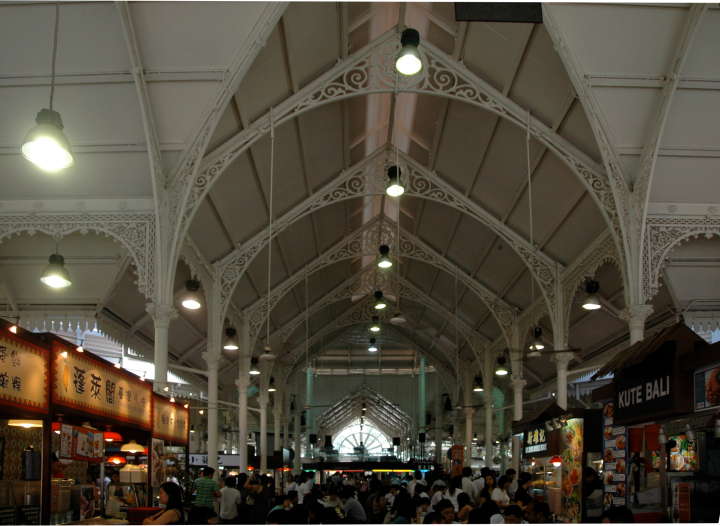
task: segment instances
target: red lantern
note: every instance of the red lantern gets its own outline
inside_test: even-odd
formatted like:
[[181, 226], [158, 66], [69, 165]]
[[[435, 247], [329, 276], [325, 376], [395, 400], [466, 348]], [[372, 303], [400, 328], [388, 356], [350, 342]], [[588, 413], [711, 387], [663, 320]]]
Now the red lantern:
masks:
[[562, 460], [560, 456], [555, 455], [550, 459], [550, 463], [555, 467], [557, 468], [561, 466], [562, 464]]
[[106, 431], [105, 433], [104, 431], [104, 441], [109, 442], [120, 442], [123, 440], [121, 435], [119, 433], [110, 431]]
[[61, 432], [61, 423], [59, 422], [53, 422], [51, 426], [51, 429], [53, 433], [60, 434]]
[[126, 464], [127, 461], [124, 457], [120, 456], [110, 456], [106, 461], [107, 463], [112, 464], [117, 466], [120, 465]]

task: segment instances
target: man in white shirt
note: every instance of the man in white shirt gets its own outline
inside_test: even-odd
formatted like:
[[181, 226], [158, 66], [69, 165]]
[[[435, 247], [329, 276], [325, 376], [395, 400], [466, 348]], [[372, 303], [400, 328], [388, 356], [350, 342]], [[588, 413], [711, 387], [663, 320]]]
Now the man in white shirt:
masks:
[[313, 481], [312, 476], [306, 473], [302, 473], [304, 474], [300, 477], [303, 482], [299, 485], [298, 492], [298, 500], [299, 504], [303, 504], [305, 496], [310, 494], [312, 490], [313, 486]]
[[462, 483], [461, 487], [462, 491], [466, 493], [470, 498], [471, 502], [475, 502], [476, 498], [475, 489], [472, 479], [472, 470], [469, 466], [465, 466], [462, 471]]
[[224, 482], [224, 487], [220, 489], [220, 495], [219, 499], [220, 505], [220, 518], [223, 523], [233, 523], [238, 515], [238, 507], [241, 503], [241, 495], [240, 491], [236, 489], [236, 477], [227, 477]]

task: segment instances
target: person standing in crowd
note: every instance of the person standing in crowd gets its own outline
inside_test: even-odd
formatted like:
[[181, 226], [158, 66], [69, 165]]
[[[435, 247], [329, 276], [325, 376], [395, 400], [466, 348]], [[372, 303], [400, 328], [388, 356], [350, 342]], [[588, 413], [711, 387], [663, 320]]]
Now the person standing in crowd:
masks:
[[445, 497], [451, 502], [456, 513], [459, 511], [458, 496], [464, 493], [461, 488], [462, 484], [462, 480], [461, 476], [457, 476], [450, 479], [450, 486], [445, 495]]
[[367, 522], [367, 516], [363, 507], [355, 497], [355, 489], [351, 486], [343, 486], [341, 493], [341, 498], [343, 505], [343, 510], [346, 520], [351, 523], [358, 524]]
[[492, 500], [492, 492], [496, 489], [497, 483], [494, 475], [489, 469], [484, 476], [484, 482], [483, 487], [479, 495], [479, 504]]
[[450, 524], [454, 522], [455, 518], [455, 512], [452, 504], [449, 500], [445, 499], [441, 499], [435, 506], [435, 511], [439, 514], [441, 524]]
[[433, 482], [431, 490], [431, 506], [433, 511], [437, 511], [436, 506], [439, 502], [441, 500], [446, 498], [447, 486], [445, 482], [441, 479], [438, 479]]
[[473, 483], [472, 476], [472, 470], [469, 466], [465, 466], [462, 471], [462, 491], [466, 493], [470, 498], [473, 503], [476, 501], [476, 489]]
[[200, 477], [194, 481], [193, 485], [195, 496], [192, 508], [190, 514], [190, 522], [194, 524], [207, 524], [210, 519], [216, 516], [215, 507], [215, 499], [220, 497], [218, 482], [213, 479], [214, 469], [208, 466], [202, 469]]
[[237, 482], [236, 477], [227, 477], [224, 481], [224, 487], [220, 491], [220, 510], [219, 514], [221, 522], [227, 524], [232, 524], [237, 520], [239, 507], [242, 503], [241, 495], [240, 491], [236, 488]]
[[521, 472], [518, 478], [518, 488], [514, 496], [514, 500], [517, 505], [524, 509], [529, 505], [532, 500], [532, 498], [529, 493], [529, 489], [531, 481], [531, 477], [530, 473], [525, 472]]
[[474, 508], [470, 497], [466, 492], [462, 492], [457, 496], [458, 506], [457, 518], [458, 522], [467, 523], [469, 518], [469, 514]]
[[182, 491], [179, 485], [172, 482], [165, 482], [160, 487], [159, 493], [160, 503], [164, 506], [163, 510], [147, 518], [143, 522], [144, 525], [185, 524], [182, 497]]
[[505, 475], [510, 482], [507, 492], [510, 498], [513, 499], [516, 492], [518, 488], [518, 481], [516, 476], [517, 474], [516, 470], [512, 468], [506, 469]]
[[498, 487], [492, 490], [491, 499], [502, 509], [506, 508], [510, 503], [510, 498], [508, 494], [508, 490], [510, 483], [506, 476], [501, 476], [498, 482]]

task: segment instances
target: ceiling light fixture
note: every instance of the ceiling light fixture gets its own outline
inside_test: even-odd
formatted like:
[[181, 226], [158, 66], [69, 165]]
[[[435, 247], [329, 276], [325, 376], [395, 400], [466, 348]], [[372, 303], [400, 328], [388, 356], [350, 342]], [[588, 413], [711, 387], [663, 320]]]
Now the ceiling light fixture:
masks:
[[49, 103], [49, 108], [42, 108], [36, 117], [36, 125], [29, 131], [24, 140], [21, 148], [22, 154], [26, 159], [42, 170], [48, 172], [57, 172], [71, 166], [74, 162], [69, 142], [63, 132], [63, 125], [60, 113], [53, 110], [53, 106], [55, 86], [55, 71], [57, 50], [59, 19], [59, 4], [56, 4], [51, 67], [51, 79]]
[[509, 372], [505, 364], [506, 360], [504, 356], [500, 356], [497, 360], [497, 365], [495, 370], [495, 374], [498, 376], [505, 376], [509, 374]]
[[484, 390], [480, 376], [475, 376], [474, 381], [473, 388], [473, 392], [483, 392]]
[[554, 467], [558, 468], [558, 467], [562, 466], [562, 459], [560, 456], [554, 455], [550, 460], [550, 462], [553, 466]]
[[374, 293], [374, 296], [376, 300], [376, 301], [374, 306], [375, 310], [382, 310], [386, 308], [387, 304], [383, 296], [383, 292], [379, 290]]
[[600, 300], [597, 294], [599, 290], [599, 284], [596, 280], [588, 279], [585, 283], [585, 287], [586, 297], [582, 305], [582, 308], [589, 311], [601, 309], [601, 305]]
[[402, 185], [400, 179], [400, 169], [394, 165], [389, 167], [387, 173], [388, 177], [388, 181], [386, 189], [386, 194], [391, 197], [398, 197], [404, 194], [405, 189]]
[[275, 360], [275, 355], [272, 353], [271, 348], [268, 344], [264, 348], [264, 352], [260, 355], [259, 360], [262, 361], [271, 361]]
[[202, 306], [202, 299], [199, 292], [200, 286], [200, 282], [194, 278], [186, 281], [185, 287], [186, 291], [181, 303], [183, 307], [189, 310], [199, 310]]
[[368, 353], [369, 352], [373, 353], [378, 351], [378, 347], [376, 344], [376, 339], [374, 338], [370, 338], [369, 342], [370, 342], [368, 349]]
[[42, 420], [17, 419], [16, 419], [9, 419], [7, 425], [9, 426], [16, 427], [20, 427], [24, 429], [38, 428], [42, 427], [43, 423]]
[[257, 368], [258, 359], [253, 357], [251, 360], [251, 366], [249, 370], [249, 374], [254, 376], [262, 374], [261, 373], [261, 371]]
[[145, 448], [134, 440], [130, 440], [129, 442], [121, 446], [121, 451], [134, 454], [138, 453], [143, 452]]
[[275, 386], [275, 382], [273, 377], [271, 377], [269, 382], [268, 391], [269, 392], [276, 392], [277, 390]]
[[422, 68], [422, 62], [419, 56], [418, 48], [420, 40], [420, 36], [418, 31], [411, 28], [406, 28], [401, 35], [401, 49], [397, 56], [395, 64], [396, 70], [403, 75], [409, 76], [417, 74]]
[[541, 327], [533, 327], [533, 336], [530, 344], [528, 348], [530, 352], [526, 353], [528, 357], [537, 357], [541, 355], [541, 351], [546, 347], [542, 341], [542, 331]]
[[185, 403], [184, 405], [183, 403], [183, 407], [186, 409], [189, 409], [189, 403]]
[[378, 261], [377, 266], [382, 269], [390, 269], [393, 265], [392, 261], [388, 256], [390, 249], [388, 245], [382, 244], [379, 248], [380, 257]]
[[79, 353], [84, 353], [84, 348], [82, 344], [82, 343], [76, 347], [76, 351]]
[[114, 442], [120, 442], [123, 440], [121, 435], [119, 433], [111, 431], [106, 431], [103, 433], [103, 437], [104, 441], [109, 443]]
[[377, 333], [381, 331], [381, 328], [379, 322], [379, 317], [377, 316], [373, 316], [372, 319], [372, 323], [369, 328], [369, 332]]
[[226, 336], [225, 341], [223, 345], [223, 350], [235, 351], [239, 350], [239, 342], [238, 342], [236, 329], [232, 327], [228, 327], [225, 331]]
[[199, 415], [204, 415], [204, 411], [205, 410], [201, 409], [198, 411]]
[[71, 285], [72, 283], [68, 272], [64, 265], [64, 257], [56, 252], [49, 257], [49, 264], [45, 269], [40, 279], [46, 285], [52, 288], [57, 289], [65, 288]]

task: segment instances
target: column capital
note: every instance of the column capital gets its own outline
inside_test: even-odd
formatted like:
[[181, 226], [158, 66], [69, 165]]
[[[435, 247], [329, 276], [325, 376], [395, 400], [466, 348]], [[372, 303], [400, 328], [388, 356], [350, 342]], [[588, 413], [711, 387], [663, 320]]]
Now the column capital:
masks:
[[634, 304], [628, 306], [621, 311], [621, 317], [629, 323], [645, 323], [646, 319], [651, 315], [654, 309], [652, 305], [644, 304]]
[[178, 316], [178, 312], [172, 304], [158, 304], [151, 302], [146, 305], [146, 310], [153, 319], [156, 326], [169, 326], [170, 322]]
[[574, 358], [574, 352], [569, 350], [566, 351], [560, 350], [553, 353], [553, 359], [559, 367], [565, 368], [566, 370], [571, 360]]
[[511, 381], [514, 390], [515, 389], [521, 390], [527, 385], [527, 381], [523, 378], [513, 378]]
[[209, 369], [215, 367], [216, 369], [219, 365], [220, 359], [220, 354], [213, 352], [206, 352], [208, 351], [202, 353], [202, 359], [206, 362]]

